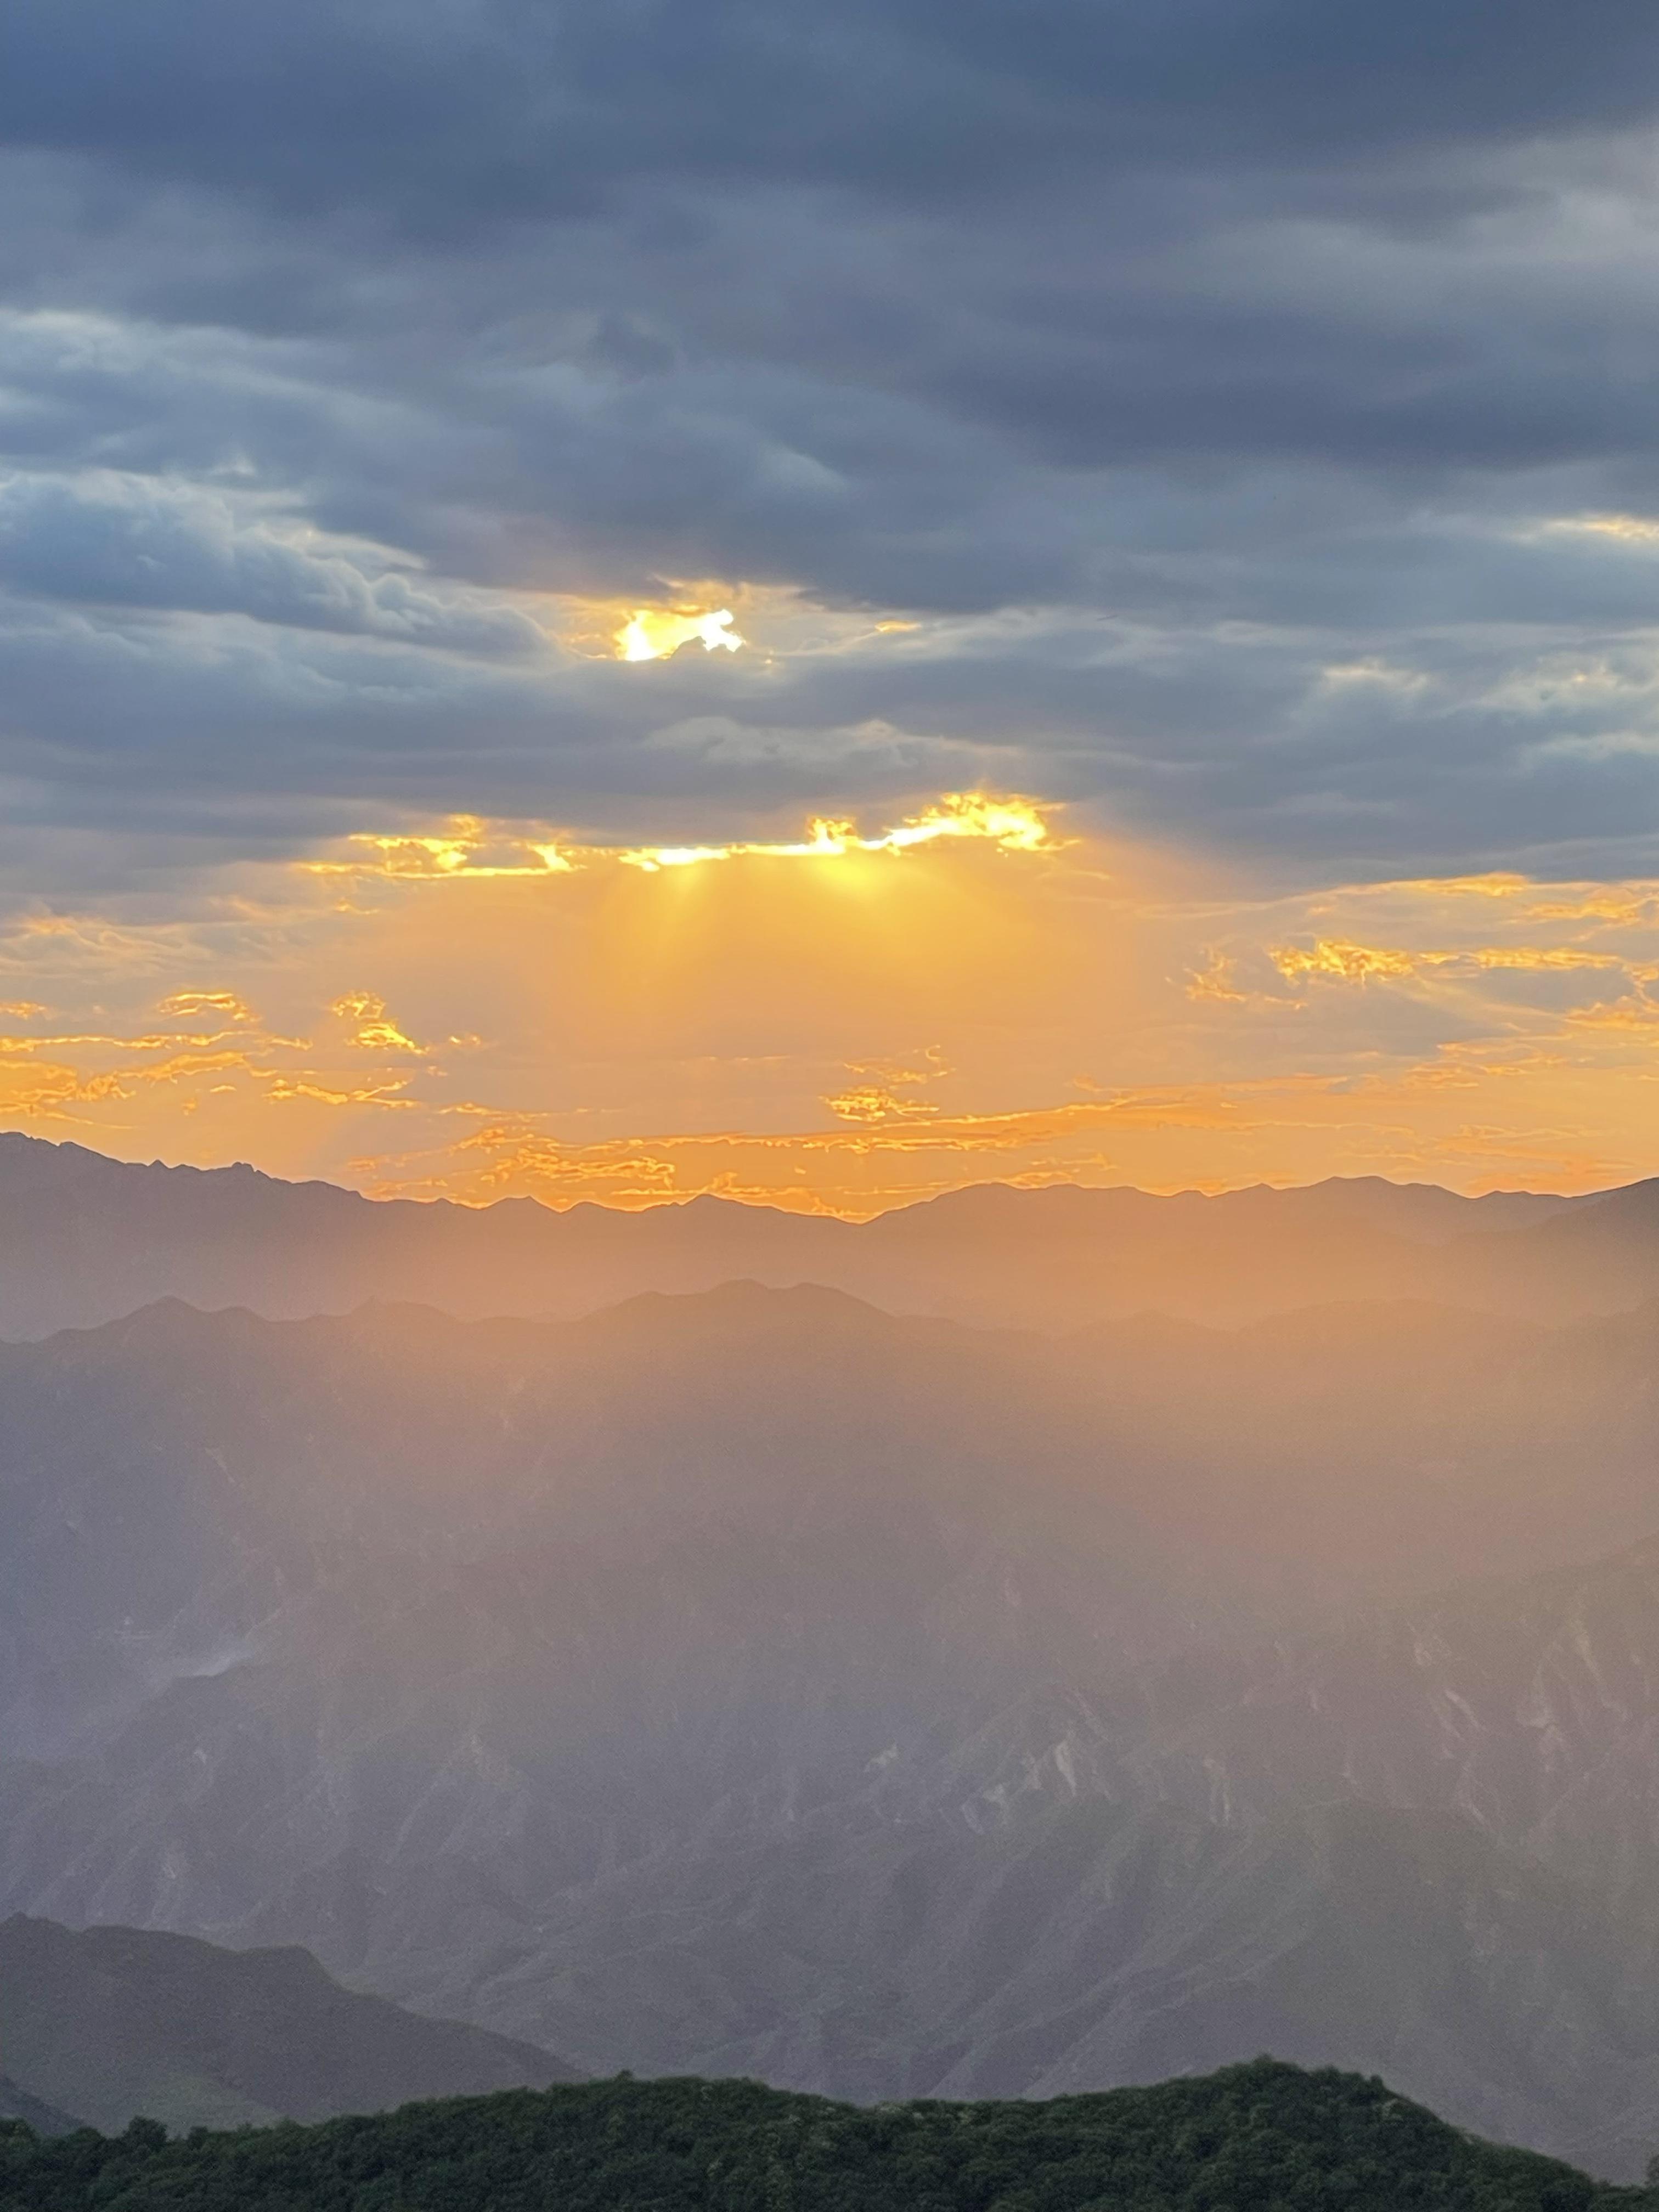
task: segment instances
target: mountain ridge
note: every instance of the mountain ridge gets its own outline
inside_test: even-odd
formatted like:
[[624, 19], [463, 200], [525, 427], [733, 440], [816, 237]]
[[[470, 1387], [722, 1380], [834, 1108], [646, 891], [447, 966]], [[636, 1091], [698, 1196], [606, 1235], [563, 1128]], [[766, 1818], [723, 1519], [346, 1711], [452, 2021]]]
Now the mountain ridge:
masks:
[[[286, 1183], [245, 1164], [213, 1170], [133, 1164], [12, 1132], [0, 1134], [0, 1336], [43, 1336], [63, 1326], [88, 1326], [172, 1293], [208, 1308], [244, 1304], [274, 1317], [348, 1310], [374, 1296], [414, 1297], [470, 1318], [504, 1313], [566, 1318], [642, 1291], [687, 1291], [746, 1274], [771, 1284], [818, 1280], [895, 1311], [930, 1311], [977, 1324], [1063, 1328], [1146, 1306], [1224, 1323], [1338, 1297], [1414, 1295], [1554, 1317], [1659, 1294], [1659, 1220], [1642, 1184], [1577, 1197], [1511, 1191], [1470, 1200], [1431, 1186], [1358, 1177], [1294, 1188], [1153, 1195], [1120, 1187], [974, 1185], [859, 1222], [705, 1196], [633, 1212], [584, 1202], [560, 1212], [524, 1197], [475, 1208], [443, 1200], [375, 1199], [325, 1182]], [[1540, 1249], [1528, 1242], [1547, 1229], [1595, 1219], [1592, 1229]]]
[[0, 2072], [0, 2122], [19, 2121], [38, 2136], [49, 2136], [70, 2133], [85, 2124], [76, 2118], [59, 2111], [30, 2094], [4, 2074]]
[[1552, 2160], [1467, 2136], [1375, 2080], [1258, 2060], [1203, 2077], [1034, 2104], [892, 2103], [871, 2111], [728, 2080], [617, 2081], [407, 2107], [392, 2116], [168, 2142], [161, 2130], [139, 2124], [121, 2137], [40, 2142], [16, 2128], [0, 2135], [0, 2204], [9, 2212], [80, 2212], [88, 2199], [121, 2212], [156, 2212], [185, 2200], [207, 2212], [251, 2203], [304, 2203], [360, 2212], [394, 2201], [415, 2212], [441, 2212], [458, 2195], [516, 2212], [552, 2201], [579, 2212], [646, 2203], [663, 2212], [733, 2212], [737, 2207], [791, 2205], [804, 2212], [904, 2212], [912, 2206], [1042, 2206], [1053, 2212], [1121, 2204], [1206, 2212], [1224, 2204], [1341, 2204], [1364, 2212], [1605, 2212], [1651, 2203], [1647, 2192], [1609, 2187]]
[[573, 2081], [575, 2072], [541, 2048], [453, 2021], [428, 2019], [340, 1986], [304, 1948], [229, 1951], [187, 1936], [108, 1925], [76, 1929], [16, 1913], [0, 1922], [0, 2051], [14, 2086], [44, 2112], [54, 2110], [114, 2134], [141, 2113], [172, 2127], [255, 2125], [385, 2108], [421, 2099]]

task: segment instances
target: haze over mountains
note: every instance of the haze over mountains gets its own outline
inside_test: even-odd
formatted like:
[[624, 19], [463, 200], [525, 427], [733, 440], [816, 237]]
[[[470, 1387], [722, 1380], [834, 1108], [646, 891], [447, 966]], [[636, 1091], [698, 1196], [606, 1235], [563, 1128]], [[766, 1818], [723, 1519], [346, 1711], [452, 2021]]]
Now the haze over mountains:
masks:
[[1153, 1197], [1129, 1189], [973, 1188], [856, 1224], [708, 1198], [629, 1213], [585, 1203], [560, 1213], [526, 1199], [482, 1207], [369, 1200], [325, 1183], [285, 1184], [245, 1166], [211, 1170], [119, 1164], [79, 1147], [0, 1133], [0, 1335], [35, 1336], [112, 1319], [166, 1295], [210, 1309], [239, 1304], [276, 1318], [349, 1310], [370, 1298], [411, 1299], [470, 1318], [505, 1313], [569, 1317], [649, 1290], [696, 1291], [736, 1278], [836, 1286], [891, 1310], [935, 1313], [981, 1325], [1062, 1328], [1145, 1309], [1226, 1324], [1334, 1299], [1426, 1297], [1547, 1318], [1613, 1310], [1659, 1293], [1659, 1180], [1581, 1200], [1514, 1192], [1470, 1200], [1432, 1187], [1337, 1180], [1301, 1189]]
[[1659, 2212], [1659, 9], [1651, 0], [11, 0], [0, 27], [0, 2212]]
[[[737, 2071], [848, 2096], [1045, 2094], [1275, 2054], [1378, 2072], [1460, 2122], [1626, 2175], [1659, 2146], [1659, 1303], [1547, 1322], [1476, 1300], [1330, 1302], [1223, 1328], [1146, 1310], [1193, 1256], [1167, 1225], [1195, 1219], [1261, 1303], [1297, 1267], [1388, 1250], [1484, 1287], [1503, 1253], [1517, 1307], [1595, 1278], [1609, 1306], [1646, 1279], [1651, 1185], [1589, 1203], [1504, 1204], [1494, 1230], [1446, 1194], [1352, 1186], [1194, 1203], [1134, 1200], [1166, 1242], [1139, 1273], [1109, 1240], [1029, 1231], [1096, 1194], [987, 1193], [918, 1212], [930, 1235], [978, 1205], [1013, 1226], [973, 1275], [953, 1230], [935, 1280], [1068, 1307], [1073, 1325], [1023, 1330], [888, 1312], [822, 1285], [649, 1293], [577, 1319], [470, 1321], [404, 1303], [293, 1322], [165, 1301], [94, 1328], [0, 1347], [0, 1911], [309, 1949], [355, 1986], [519, 2039], [587, 2069]], [[159, 1195], [247, 1189], [280, 1211], [285, 1187], [112, 1168]], [[152, 1239], [168, 1263], [201, 1247], [197, 1224]], [[494, 1219], [413, 1210], [417, 1225]]]

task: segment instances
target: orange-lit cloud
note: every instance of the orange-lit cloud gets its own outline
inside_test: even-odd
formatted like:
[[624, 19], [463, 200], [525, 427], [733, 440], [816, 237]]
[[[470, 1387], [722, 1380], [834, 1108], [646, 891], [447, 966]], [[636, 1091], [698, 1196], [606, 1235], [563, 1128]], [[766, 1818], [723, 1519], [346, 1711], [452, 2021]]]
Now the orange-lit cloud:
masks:
[[994, 798], [978, 793], [950, 793], [916, 816], [890, 829], [863, 836], [851, 821], [818, 818], [809, 823], [805, 840], [775, 843], [745, 842], [721, 845], [625, 848], [614, 856], [623, 863], [650, 871], [747, 857], [835, 860], [854, 853], [900, 853], [943, 839], [971, 839], [987, 842], [1004, 851], [1030, 852], [1053, 848], [1054, 843], [1043, 811], [1035, 802], [1018, 798]]
[[928, 1116], [940, 1110], [930, 1102], [903, 1098], [878, 1084], [857, 1084], [826, 1097], [823, 1103], [840, 1121], [872, 1125], [893, 1122], [907, 1115]]
[[1571, 946], [1540, 946], [1520, 944], [1416, 950], [1368, 946], [1340, 940], [1319, 939], [1311, 947], [1281, 946], [1272, 949], [1273, 963], [1287, 980], [1316, 978], [1359, 983], [1419, 978], [1435, 972], [1469, 972], [1507, 970], [1517, 973], [1623, 969], [1629, 964], [1614, 953]]
[[301, 861], [298, 866], [313, 874], [343, 876], [374, 875], [416, 880], [441, 881], [455, 877], [538, 877], [569, 872], [573, 863], [550, 836], [541, 842], [523, 832], [465, 816], [454, 817], [439, 835], [383, 835], [360, 833], [347, 838], [338, 856]]
[[337, 854], [299, 864], [314, 875], [378, 876], [437, 882], [480, 877], [544, 877], [611, 863], [652, 872], [738, 859], [836, 860], [854, 854], [902, 853], [945, 840], [974, 840], [1011, 852], [1054, 851], [1058, 844], [1048, 818], [1054, 810], [1023, 797], [950, 793], [896, 825], [864, 835], [850, 819], [813, 818], [800, 839], [655, 846], [599, 845], [562, 839], [544, 824], [532, 832], [468, 817], [455, 817], [439, 834], [353, 835]]
[[255, 1020], [252, 1012], [239, 994], [229, 991], [185, 990], [168, 994], [158, 1002], [157, 1012], [168, 1018], [188, 1018], [205, 1013], [216, 1015], [234, 1026], [245, 1026]]
[[816, 825], [799, 839], [646, 848], [562, 836], [555, 825], [460, 818], [367, 836], [306, 863], [229, 872], [188, 911], [24, 915], [0, 931], [0, 1112], [9, 1123], [142, 1157], [253, 1160], [277, 1173], [340, 1176], [375, 1190], [483, 1200], [506, 1193], [635, 1206], [709, 1191], [856, 1215], [975, 1180], [1131, 1182], [1158, 1188], [1378, 1171], [1480, 1188], [1510, 1180], [1579, 1188], [1659, 1169], [1659, 884], [1541, 884], [1516, 874], [1345, 885], [1262, 898], [1155, 854], [1055, 830], [1041, 804], [975, 793], [896, 807], [892, 826]]
[[860, 1217], [971, 1182], [994, 1180], [1031, 1188], [1060, 1181], [1213, 1189], [1258, 1180], [1302, 1181], [1326, 1173], [1382, 1172], [1407, 1180], [1434, 1173], [1468, 1188], [1489, 1188], [1521, 1179], [1582, 1189], [1630, 1174], [1628, 1154], [1572, 1124], [1481, 1115], [1480, 1104], [1496, 1085], [1524, 1086], [1547, 1071], [1541, 1063], [1430, 1066], [1352, 1085], [1340, 1076], [1292, 1076], [1249, 1083], [1155, 1087], [998, 1115], [922, 1115], [891, 1101], [844, 1127], [763, 1133], [726, 1130], [580, 1142], [511, 1118], [489, 1120], [433, 1153], [368, 1157], [356, 1162], [355, 1181], [381, 1195], [460, 1195], [475, 1203], [524, 1194], [562, 1206], [586, 1200], [632, 1208], [711, 1193], [793, 1210]]
[[405, 1035], [388, 1016], [385, 1001], [374, 994], [360, 990], [348, 993], [332, 1003], [328, 1011], [350, 1026], [352, 1042], [358, 1047], [374, 1051], [421, 1054], [426, 1048]]

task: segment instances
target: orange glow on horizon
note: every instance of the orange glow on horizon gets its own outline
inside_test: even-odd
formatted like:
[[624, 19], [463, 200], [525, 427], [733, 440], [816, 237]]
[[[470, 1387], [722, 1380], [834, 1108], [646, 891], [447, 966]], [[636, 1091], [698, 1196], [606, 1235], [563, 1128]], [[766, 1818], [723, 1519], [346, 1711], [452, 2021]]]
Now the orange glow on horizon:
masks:
[[709, 1193], [854, 1218], [984, 1180], [1209, 1188], [1372, 1173], [1459, 1187], [1598, 1188], [1659, 1170], [1659, 882], [1540, 883], [1516, 874], [1326, 886], [1261, 896], [1171, 857], [1080, 833], [1060, 836], [1045, 802], [980, 791], [923, 800], [884, 826], [824, 817], [795, 840], [628, 846], [584, 843], [545, 823], [460, 817], [345, 840], [317, 858], [228, 870], [192, 909], [158, 920], [150, 907], [21, 915], [0, 930], [0, 1122], [131, 1157], [254, 1163], [276, 1175], [347, 1181], [381, 1194], [646, 1206]]

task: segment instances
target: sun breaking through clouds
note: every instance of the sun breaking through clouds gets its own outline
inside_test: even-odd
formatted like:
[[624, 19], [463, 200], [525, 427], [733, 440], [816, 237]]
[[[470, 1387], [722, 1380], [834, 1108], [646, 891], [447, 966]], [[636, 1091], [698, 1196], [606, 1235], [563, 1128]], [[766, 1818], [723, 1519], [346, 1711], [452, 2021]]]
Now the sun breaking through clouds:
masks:
[[0, 928], [9, 1118], [128, 1150], [355, 1176], [378, 1187], [665, 1194], [719, 1185], [852, 1209], [988, 1172], [1200, 1181], [1354, 1170], [1565, 1181], [1659, 1170], [1651, 921], [1636, 914], [1659, 874], [1659, 172], [1644, 152], [1659, 88], [1649, 15], [1626, 4], [1531, 12], [1525, 36], [1470, 0], [1337, 11], [1243, 1], [1199, 40], [1182, 9], [868, 9], [699, 11], [670, 69], [628, 12], [407, 4], [368, 40], [353, 9], [267, 9], [251, 46], [227, 12], [162, 0], [101, 22], [94, 70], [82, 10], [24, 9], [0, 70], [8, 222], [0, 292]]
[[1527, 1182], [1583, 1189], [1643, 1171], [1659, 1087], [1659, 884], [1653, 880], [1547, 882], [1512, 872], [1261, 894], [1122, 843], [1055, 830], [1043, 808], [981, 796], [915, 805], [894, 830], [702, 848], [726, 866], [639, 866], [635, 848], [561, 846], [539, 824], [465, 822], [364, 840], [336, 859], [238, 865], [180, 917], [22, 915], [0, 930], [0, 1109], [17, 1126], [137, 1157], [251, 1158], [277, 1172], [343, 1178], [385, 1194], [644, 1205], [709, 1193], [858, 1216], [975, 1180], [1129, 1182], [1162, 1188], [1377, 1171], [1477, 1189]]
[[741, 840], [720, 844], [632, 846], [584, 843], [528, 831], [522, 826], [457, 817], [435, 834], [353, 834], [341, 854], [301, 863], [310, 872], [324, 875], [376, 875], [439, 881], [464, 878], [544, 876], [611, 862], [649, 872], [744, 858], [825, 860], [860, 854], [901, 854], [943, 841], [981, 841], [1006, 853], [1053, 852], [1059, 845], [1048, 818], [1055, 810], [1028, 799], [949, 793], [893, 827], [863, 835], [852, 820], [812, 819], [799, 841]]
[[636, 848], [622, 850], [615, 855], [622, 862], [651, 872], [745, 857], [817, 860], [836, 860], [854, 853], [900, 853], [943, 839], [981, 839], [1006, 852], [1031, 852], [1052, 848], [1053, 840], [1042, 810], [1031, 800], [950, 793], [912, 819], [870, 836], [860, 835], [853, 821], [816, 818], [809, 823], [804, 841], [772, 843], [750, 841], [719, 845]]
[[732, 629], [734, 616], [729, 608], [712, 611], [642, 609], [635, 611], [616, 635], [617, 657], [632, 663], [669, 657], [683, 645], [696, 641], [708, 651], [738, 652], [746, 641]]

